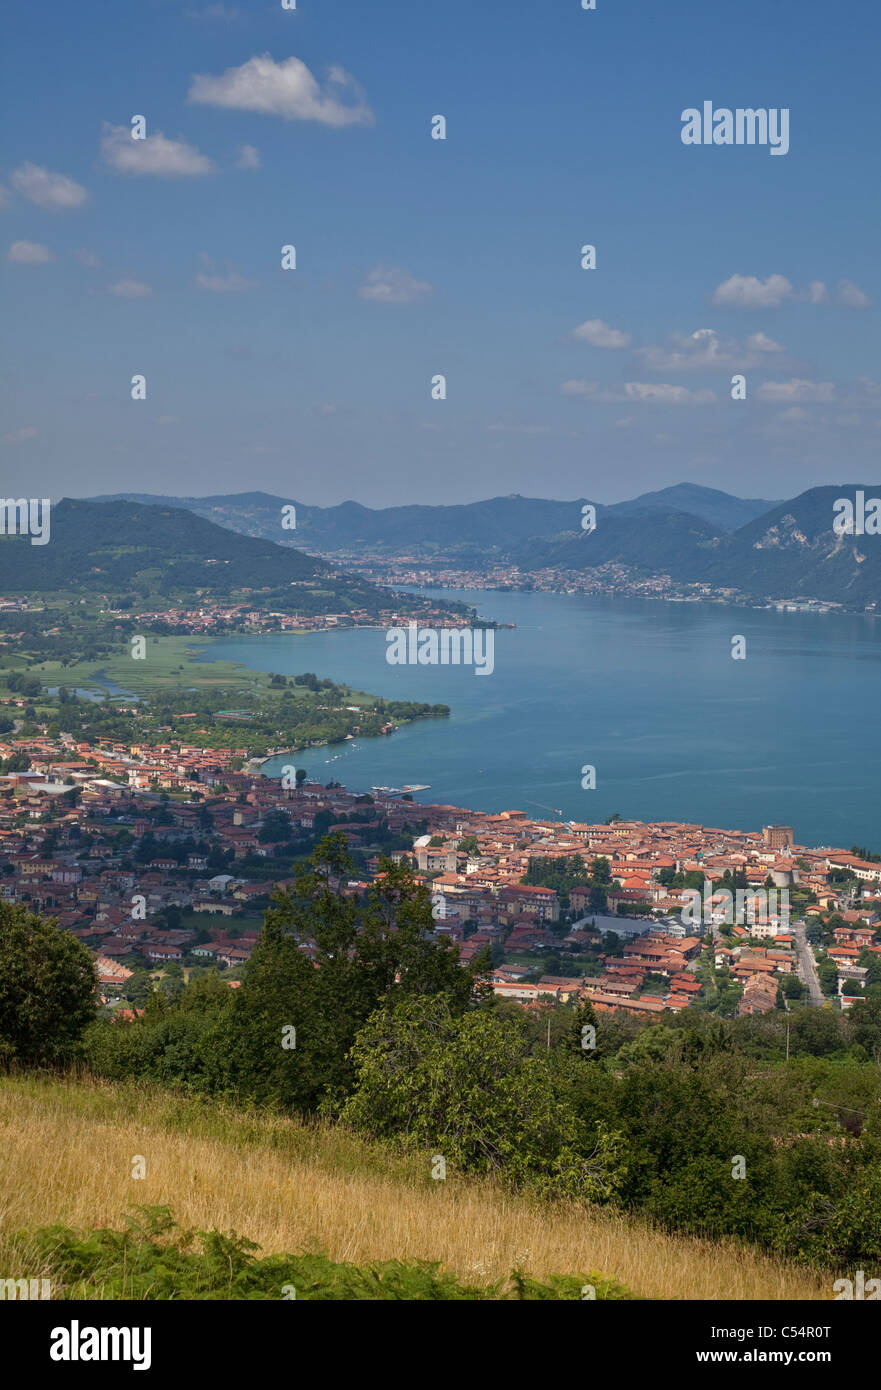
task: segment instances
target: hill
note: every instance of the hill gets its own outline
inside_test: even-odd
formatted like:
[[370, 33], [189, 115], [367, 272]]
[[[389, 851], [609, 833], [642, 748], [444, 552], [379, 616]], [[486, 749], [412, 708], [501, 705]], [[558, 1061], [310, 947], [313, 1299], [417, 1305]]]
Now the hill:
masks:
[[857, 490], [863, 490], [867, 498], [881, 496], [881, 484], [845, 483], [811, 489], [740, 528], [727, 542], [720, 545], [707, 570], [711, 576], [716, 573], [737, 574], [740, 585], [746, 594], [785, 597], [811, 596], [837, 602], [848, 608], [864, 608], [881, 600], [881, 536], [837, 535], [833, 529], [835, 500], [844, 496], [853, 500]]
[[621, 515], [607, 513], [597, 519], [596, 531], [590, 532], [580, 531], [554, 542], [537, 542], [518, 551], [515, 557], [522, 570], [552, 567], [568, 570], [577, 570], [615, 564], [635, 568], [644, 573], [672, 573], [678, 575], [690, 550], [695, 547], [716, 547], [717, 531], [705, 520], [683, 513], [637, 513]]
[[881, 484], [845, 483], [811, 489], [726, 535], [711, 524], [682, 513], [638, 513], [598, 517], [596, 531], [521, 549], [516, 558], [523, 569], [553, 567], [565, 570], [584, 570], [615, 562], [640, 575], [667, 574], [682, 585], [706, 585], [717, 591], [730, 590], [753, 602], [811, 599], [838, 604], [850, 611], [865, 611], [881, 601], [881, 536], [838, 536], [833, 529], [835, 500], [841, 497], [853, 498], [859, 488], [869, 497], [881, 497]]
[[32, 547], [28, 536], [0, 535], [0, 590], [9, 593], [25, 592], [123, 595], [168, 603], [180, 599], [191, 605], [198, 599], [240, 601], [310, 614], [322, 611], [351, 612], [363, 609], [372, 614], [390, 606], [390, 594], [361, 579], [344, 574], [326, 562], [274, 541], [244, 536], [178, 507], [121, 501], [103, 503], [65, 498], [51, 508], [51, 543]]
[[[573, 1276], [596, 1283], [598, 1297], [628, 1296], [597, 1281], [616, 1280], [637, 1296], [662, 1299], [829, 1299], [829, 1280], [820, 1275], [734, 1244], [673, 1236], [607, 1209], [582, 1209], [515, 1198], [483, 1179], [432, 1181], [430, 1156], [405, 1158], [342, 1129], [180, 1096], [149, 1086], [30, 1076], [0, 1078], [0, 1134], [4, 1155], [4, 1199], [0, 1229], [0, 1264], [64, 1282], [65, 1269], [46, 1252], [45, 1227], [122, 1228], [133, 1204], [169, 1207], [181, 1227], [231, 1231], [259, 1243], [262, 1256], [292, 1252], [365, 1266], [380, 1261], [432, 1261], [467, 1286], [506, 1283], [517, 1266], [532, 1280], [567, 1279], [569, 1290], [555, 1296], [572, 1297]], [[132, 1154], [145, 1157], [146, 1177], [132, 1184]], [[45, 1154], [52, 1154], [52, 1183], [45, 1181]]]
[[[297, 542], [320, 552], [370, 550], [379, 553], [393, 553], [415, 547], [494, 548], [504, 550], [533, 536], [553, 536], [578, 524], [582, 501], [564, 502], [511, 496], [462, 505], [412, 505], [373, 509], [351, 500], [326, 509], [296, 502]], [[278, 536], [281, 508], [293, 501], [261, 493], [248, 493], [228, 496], [172, 499], [137, 496], [137, 501], [188, 508], [223, 525], [256, 536]]]
[[773, 509], [779, 503], [761, 499], [743, 499], [718, 490], [691, 483], [682, 483], [656, 491], [644, 493], [634, 499], [615, 504], [606, 510], [617, 516], [639, 513], [664, 513], [681, 512], [706, 521], [719, 531], [733, 531]]

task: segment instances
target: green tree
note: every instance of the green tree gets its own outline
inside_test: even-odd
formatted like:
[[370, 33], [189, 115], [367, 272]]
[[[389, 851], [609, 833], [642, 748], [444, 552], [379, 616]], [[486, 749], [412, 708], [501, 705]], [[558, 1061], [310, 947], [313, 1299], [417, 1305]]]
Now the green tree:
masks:
[[611, 882], [611, 874], [609, 862], [607, 858], [601, 856], [593, 858], [590, 868], [590, 875], [592, 882], [601, 885], [609, 885]]
[[542, 1055], [530, 1056], [527, 1035], [515, 1019], [497, 1017], [494, 1009], [453, 1014], [446, 999], [415, 997], [377, 1011], [358, 1035], [353, 1050], [357, 1086], [343, 1108], [342, 1119], [368, 1133], [437, 1155], [459, 1172], [494, 1173], [516, 1187], [527, 1187], [587, 1201], [608, 1200], [619, 1185], [621, 1162], [617, 1136], [597, 1127], [590, 1134], [581, 1127], [560, 1080]]
[[844, 1023], [841, 1015], [830, 1009], [800, 1008], [792, 1013], [790, 1027], [790, 1044], [793, 1051], [817, 1057], [830, 1056], [844, 1049]]
[[817, 973], [821, 989], [825, 995], [830, 995], [836, 992], [838, 974], [835, 962], [827, 957], [818, 964]]
[[588, 998], [584, 998], [575, 1009], [570, 1029], [566, 1037], [565, 1045], [568, 1051], [585, 1060], [592, 1060], [597, 1058], [599, 1047], [599, 1028], [596, 1013], [593, 1006]]
[[[304, 1111], [340, 1103], [351, 1088], [354, 1074], [349, 1054], [358, 1031], [383, 1000], [393, 1003], [415, 994], [443, 995], [453, 1013], [461, 1013], [488, 993], [475, 979], [489, 965], [483, 954], [463, 969], [456, 944], [435, 939], [429, 892], [404, 866], [381, 859], [379, 877], [362, 900], [345, 891], [355, 870], [342, 833], [323, 838], [305, 865], [298, 865], [293, 889], [277, 893], [266, 913], [261, 939], [250, 958], [232, 1012], [222, 1020], [221, 1033], [211, 1044], [223, 1088]], [[296, 1047], [283, 1047], [283, 1027], [296, 1028]], [[300, 948], [308, 943], [310, 956]]]
[[0, 902], [0, 1059], [14, 1059], [25, 1064], [54, 1064], [70, 1058], [86, 1025], [94, 1018], [96, 977], [93, 961], [88, 949], [74, 937], [59, 930], [57, 924], [28, 911], [20, 905]]
[[283, 811], [274, 810], [267, 814], [258, 835], [258, 842], [262, 845], [279, 842], [289, 842], [292, 836], [292, 829], [290, 819]]
[[798, 1000], [803, 999], [807, 992], [807, 988], [797, 976], [791, 973], [782, 977], [780, 984], [781, 991], [785, 999], [794, 1000]]
[[332, 1065], [344, 1043], [338, 1019], [322, 1020], [318, 1012], [316, 971], [294, 936], [284, 931], [277, 915], [268, 914], [260, 940], [249, 961], [241, 987], [236, 991], [231, 1011], [223, 1013], [213, 1033], [205, 1039], [205, 1054], [218, 1089], [229, 1089], [241, 1097], [303, 1111], [313, 1109], [327, 1082], [333, 1078]]
[[850, 1036], [853, 1043], [862, 1049], [869, 1058], [874, 1058], [881, 1065], [881, 999], [867, 998], [858, 1001], [850, 1010], [847, 1019]]

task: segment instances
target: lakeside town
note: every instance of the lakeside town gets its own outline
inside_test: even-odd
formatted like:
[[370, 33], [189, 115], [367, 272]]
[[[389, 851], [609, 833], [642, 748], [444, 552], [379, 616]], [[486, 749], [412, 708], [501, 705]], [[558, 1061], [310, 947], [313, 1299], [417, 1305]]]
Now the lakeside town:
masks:
[[664, 572], [645, 574], [622, 562], [611, 561], [581, 571], [553, 566], [524, 569], [512, 562], [485, 560], [470, 563], [458, 555], [436, 556], [429, 561], [423, 555], [401, 553], [381, 559], [366, 557], [359, 552], [322, 552], [324, 557], [375, 584], [466, 591], [471, 590], [551, 593], [659, 599], [671, 602], [707, 602], [790, 611], [829, 613], [843, 609], [839, 602], [801, 596], [758, 602], [734, 587], [681, 581]]
[[[413, 615], [401, 606], [402, 595], [390, 595], [388, 605], [374, 614], [364, 607], [342, 612], [319, 611], [313, 614], [275, 610], [244, 601], [231, 603], [203, 597], [194, 605], [166, 604], [134, 608], [116, 606], [108, 595], [99, 595], [96, 616], [90, 611], [79, 615], [80, 628], [93, 616], [105, 624], [123, 622], [128, 627], [175, 635], [212, 636], [285, 632], [297, 633], [334, 630], [341, 628], [387, 628]], [[53, 611], [77, 614], [79, 603], [73, 599], [54, 599], [51, 609], [42, 597], [0, 596], [0, 617], [18, 614], [36, 615]], [[409, 601], [422, 622], [438, 627], [461, 626], [465, 615], [451, 612], [451, 606], [418, 596]], [[26, 638], [26, 632], [4, 631], [3, 646]], [[42, 638], [57, 638], [63, 631], [58, 625], [40, 630]], [[292, 581], [290, 588], [307, 587], [307, 581]]]
[[484, 977], [496, 995], [533, 1011], [589, 1000], [596, 1013], [618, 1010], [640, 1018], [692, 1008], [718, 1009], [721, 1015], [768, 1012], [800, 999], [846, 1009], [881, 977], [881, 859], [864, 850], [802, 846], [786, 825], [741, 831], [674, 822], [643, 823], [615, 817], [603, 824], [534, 819], [516, 808], [489, 815], [454, 806], [425, 804], [377, 788], [370, 794], [306, 780], [304, 771], [277, 781], [262, 775], [243, 749], [206, 747], [183, 741], [131, 745], [117, 739], [5, 735], [0, 756], [21, 768], [0, 776], [0, 896], [52, 917], [94, 952], [104, 1006], [127, 1017], [157, 980], [185, 982], [195, 970], [219, 969], [234, 988], [260, 936], [262, 914], [276, 888], [292, 885], [293, 861], [306, 856], [324, 833], [342, 834], [357, 870], [334, 885], [343, 895], [361, 897], [382, 871], [383, 856], [408, 866], [430, 892], [435, 935], [456, 942], [463, 964], [485, 949], [492, 964]]

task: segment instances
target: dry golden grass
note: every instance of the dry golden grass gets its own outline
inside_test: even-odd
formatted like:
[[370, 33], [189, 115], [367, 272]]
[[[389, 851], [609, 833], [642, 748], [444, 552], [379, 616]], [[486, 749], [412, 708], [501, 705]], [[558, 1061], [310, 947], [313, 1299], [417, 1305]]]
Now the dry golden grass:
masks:
[[[175, 1097], [155, 1088], [63, 1079], [0, 1078], [0, 1267], [20, 1263], [26, 1251], [8, 1238], [12, 1232], [48, 1225], [120, 1227], [132, 1204], [168, 1204], [180, 1226], [233, 1230], [259, 1243], [265, 1253], [324, 1251], [333, 1259], [360, 1263], [390, 1259], [435, 1260], [467, 1282], [482, 1283], [506, 1277], [516, 1265], [533, 1275], [597, 1273], [620, 1280], [641, 1296], [662, 1299], [830, 1299], [830, 1280], [738, 1246], [671, 1236], [599, 1208], [586, 1212], [563, 1205], [545, 1206], [510, 1196], [484, 1181], [431, 1181], [427, 1160], [401, 1159], [340, 1129]], [[132, 1161], [137, 1154], [146, 1160], [146, 1178], [132, 1180]]]

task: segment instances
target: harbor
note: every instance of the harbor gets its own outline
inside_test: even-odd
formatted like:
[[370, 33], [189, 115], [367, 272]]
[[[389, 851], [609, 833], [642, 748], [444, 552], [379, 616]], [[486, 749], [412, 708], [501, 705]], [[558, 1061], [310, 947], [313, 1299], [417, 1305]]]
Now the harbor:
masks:
[[401, 787], [375, 786], [371, 788], [372, 791], [388, 795], [403, 795], [422, 791], [430, 789], [430, 784], [405, 784]]

